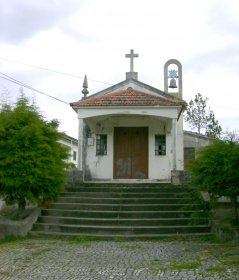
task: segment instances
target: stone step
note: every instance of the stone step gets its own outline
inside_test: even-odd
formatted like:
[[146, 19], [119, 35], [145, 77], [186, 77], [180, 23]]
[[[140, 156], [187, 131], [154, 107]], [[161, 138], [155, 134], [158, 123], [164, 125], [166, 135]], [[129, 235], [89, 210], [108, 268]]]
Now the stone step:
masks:
[[57, 203], [59, 202], [51, 204], [51, 209], [58, 209], [79, 210], [88, 210], [109, 211], [157, 211], [162, 210], [160, 211], [175, 210], [180, 210], [187, 207], [187, 209], [195, 209], [195, 208], [200, 205], [192, 204], [179, 204], [174, 203], [168, 204], [119, 204], [102, 204], [80, 203]]
[[121, 186], [120, 185], [114, 186], [116, 185], [108, 186], [99, 186], [101, 185], [94, 186], [88, 185], [90, 186], [80, 187], [76, 187], [66, 188], [67, 193], [68, 192], [108, 192], [115, 193], [113, 192], [124, 193], [128, 193], [126, 192], [133, 193], [138, 193], [136, 192], [143, 193], [153, 192], [156, 193], [160, 193], [175, 192], [173, 193], [188, 192], [189, 188], [178, 186], [172, 186], [172, 185], [165, 187], [167, 186], [154, 185], [156, 186], [147, 186], [141, 185], [143, 186], [127, 185], [129, 184]]
[[166, 210], [160, 211], [110, 211], [88, 210], [72, 210], [64, 209], [66, 210], [60, 209], [43, 209], [42, 211], [42, 215], [51, 216], [77, 217], [83, 217], [100, 218], [98, 217], [107, 218], [184, 218], [189, 217], [194, 213], [200, 213], [200, 211], [192, 210], [164, 211]]
[[181, 236], [202, 236], [211, 234], [207, 219], [197, 219], [196, 224], [192, 222], [191, 214], [197, 214], [199, 217], [203, 212], [198, 204], [190, 203], [190, 193], [191, 189], [189, 187], [173, 186], [169, 184], [128, 184], [124, 185], [120, 184], [85, 184], [82, 186], [67, 188], [65, 192], [61, 194], [57, 201], [51, 204], [48, 209], [42, 209], [41, 215], [33, 227], [32, 234], [46, 236], [92, 237], [103, 238], [125, 238], [129, 239], [146, 238], [178, 237]]
[[[191, 217], [181, 218], [137, 218], [139, 219], [134, 218], [128, 219], [130, 218], [106, 218], [74, 217], [69, 217], [47, 216], [40, 216], [38, 220], [39, 223], [54, 223], [58, 224], [81, 225], [117, 225], [140, 226], [144, 225], [145, 226], [174, 225], [186, 225], [190, 224], [191, 220]], [[197, 224], [206, 225], [208, 224], [208, 220], [203, 218], [197, 220]]]
[[45, 231], [32, 231], [30, 232], [32, 236], [53, 237], [77, 238], [92, 238], [92, 240], [98, 239], [107, 240], [117, 239], [122, 240], [138, 240], [142, 239], [142, 240], [170, 238], [176, 239], [178, 238], [182, 239], [183, 238], [206, 237], [209, 237], [213, 235], [209, 232], [191, 233], [186, 233], [176, 234], [172, 233], [166, 234], [118, 234], [103, 234], [95, 233], [91, 234], [87, 233], [82, 234], [80, 233], [73, 233], [57, 231], [53, 232]]
[[174, 198], [176, 197], [170, 198], [157, 198], [153, 197], [149, 198], [142, 197], [138, 198], [139, 197], [123, 198], [115, 198], [109, 197], [105, 198], [89, 197], [71, 197], [65, 196], [63, 197], [59, 197], [57, 201], [59, 203], [67, 203], [94, 204], [106, 204], [104, 205], [111, 204], [162, 204], [181, 204], [185, 203], [186, 199], [187, 198]]
[[64, 192], [60, 194], [60, 198], [63, 197], [76, 197], [74, 198], [81, 197], [104, 198], [156, 198], [188, 198], [189, 194], [190, 193], [182, 192], [166, 192], [162, 193], [156, 192], [147, 192], [149, 193], [139, 192], [136, 193], [132, 192], [125, 192], [127, 193], [121, 192], [94, 192], [89, 192], [83, 191], [85, 192]]
[[114, 226], [86, 225], [70, 225], [50, 223], [34, 223], [34, 230], [39, 231], [54, 231], [52, 232], [58, 231], [74, 233], [89, 234], [97, 233], [100, 234], [158, 234], [168, 234], [172, 233], [176, 234], [187, 233], [195, 233], [208, 232], [210, 228], [206, 225], [192, 225], [174, 226], [176, 225], [170, 226], [120, 226], [112, 225]]

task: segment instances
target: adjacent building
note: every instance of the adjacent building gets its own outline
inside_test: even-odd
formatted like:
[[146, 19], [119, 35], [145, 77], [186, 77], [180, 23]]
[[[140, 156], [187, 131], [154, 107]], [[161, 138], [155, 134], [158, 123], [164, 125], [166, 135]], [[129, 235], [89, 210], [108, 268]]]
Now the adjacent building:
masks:
[[60, 143], [66, 147], [68, 148], [69, 153], [67, 161], [68, 163], [72, 163], [73, 167], [77, 167], [78, 159], [78, 140], [68, 135], [64, 134], [63, 135], [62, 139], [59, 140], [59, 144]]

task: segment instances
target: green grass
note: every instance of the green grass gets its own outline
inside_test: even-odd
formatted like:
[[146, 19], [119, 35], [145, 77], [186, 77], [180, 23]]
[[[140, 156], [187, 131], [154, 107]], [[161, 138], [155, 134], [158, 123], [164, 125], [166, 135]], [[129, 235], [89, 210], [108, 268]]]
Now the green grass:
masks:
[[0, 239], [0, 244], [11, 243], [25, 240], [29, 239], [28, 235], [27, 237], [18, 237], [10, 235], [11, 236], [8, 236], [2, 239]]
[[140, 245], [136, 245], [132, 244], [133, 245], [129, 245], [121, 246], [120, 248], [127, 251], [133, 251], [141, 249], [141, 246]]
[[159, 271], [164, 273], [168, 271], [174, 271], [191, 270], [195, 270], [200, 268], [201, 267], [201, 263], [199, 261], [187, 262], [176, 262], [175, 260], [170, 264], [167, 265], [160, 260], [159, 260], [156, 259], [151, 261], [149, 267], [149, 271], [153, 274], [158, 273]]
[[184, 262], [180, 263], [175, 263], [169, 266], [169, 269], [172, 270], [193, 270], [198, 269], [201, 265], [201, 263], [199, 262]]
[[227, 268], [225, 266], [221, 266], [220, 265], [216, 266], [211, 266], [206, 268], [205, 271], [213, 273], [223, 273], [227, 271]]
[[224, 264], [230, 266], [232, 266], [239, 267], [239, 256], [231, 256], [233, 257], [224, 260], [223, 263]]

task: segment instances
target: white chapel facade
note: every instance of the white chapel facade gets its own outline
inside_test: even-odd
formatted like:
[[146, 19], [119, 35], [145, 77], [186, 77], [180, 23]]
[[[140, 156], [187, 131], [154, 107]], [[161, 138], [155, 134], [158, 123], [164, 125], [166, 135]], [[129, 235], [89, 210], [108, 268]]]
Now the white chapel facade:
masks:
[[126, 72], [126, 79], [119, 83], [94, 94], [88, 96], [87, 83], [86, 77], [83, 86], [83, 91], [84, 97], [79, 101], [70, 103], [73, 109], [77, 112], [79, 121], [79, 156], [78, 169], [83, 172], [83, 180], [145, 179], [156, 180], [171, 180], [171, 172], [177, 170], [183, 170], [183, 148], [183, 112], [187, 104], [182, 99], [182, 67], [179, 61], [173, 59], [166, 62], [164, 66], [164, 91], [157, 89], [138, 80], [137, 72], [134, 72], [134, 58], [138, 56], [131, 50], [130, 54], [125, 55], [130, 59], [130, 72]]

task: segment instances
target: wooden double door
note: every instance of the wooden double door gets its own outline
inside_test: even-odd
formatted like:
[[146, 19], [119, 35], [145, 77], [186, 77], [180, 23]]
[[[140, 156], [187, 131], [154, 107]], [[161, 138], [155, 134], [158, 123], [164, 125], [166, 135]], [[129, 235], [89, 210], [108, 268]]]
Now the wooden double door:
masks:
[[114, 179], [144, 179], [148, 178], [148, 127], [115, 127], [114, 130]]

